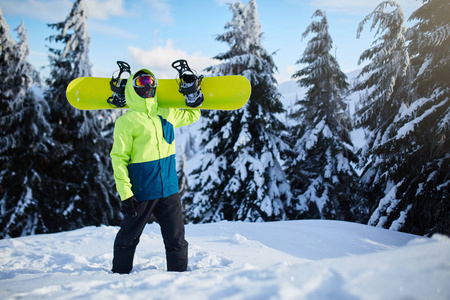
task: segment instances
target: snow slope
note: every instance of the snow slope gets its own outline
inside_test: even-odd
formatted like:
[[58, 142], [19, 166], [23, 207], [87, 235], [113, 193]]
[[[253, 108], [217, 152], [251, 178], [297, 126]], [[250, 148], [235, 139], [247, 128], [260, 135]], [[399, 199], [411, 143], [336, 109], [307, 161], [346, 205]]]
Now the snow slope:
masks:
[[450, 299], [450, 239], [443, 236], [435, 236], [431, 239], [358, 224], [334, 221], [303, 220], [282, 222], [262, 223], [224, 222], [211, 224], [187, 225], [187, 238], [189, 242], [189, 267], [192, 272], [178, 273], [165, 272], [165, 256], [158, 224], [147, 225], [137, 250], [134, 271], [128, 275], [111, 274], [112, 244], [119, 227], [90, 227], [68, 232], [0, 240], [0, 299], [251, 299]]

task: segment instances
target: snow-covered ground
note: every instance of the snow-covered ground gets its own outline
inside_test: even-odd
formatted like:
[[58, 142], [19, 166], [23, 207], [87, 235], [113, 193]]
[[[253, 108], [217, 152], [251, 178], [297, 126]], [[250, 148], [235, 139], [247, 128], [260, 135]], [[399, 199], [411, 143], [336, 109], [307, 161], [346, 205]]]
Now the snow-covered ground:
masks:
[[137, 249], [134, 271], [128, 275], [111, 274], [112, 245], [119, 227], [89, 227], [73, 231], [0, 240], [0, 299], [228, 299], [450, 299], [450, 238], [437, 235], [430, 239], [354, 223], [317, 220], [303, 220], [265, 223], [226, 222], [198, 225], [189, 224], [186, 228], [189, 245], [189, 273], [169, 273], [165, 271], [165, 256], [158, 224], [147, 225]]

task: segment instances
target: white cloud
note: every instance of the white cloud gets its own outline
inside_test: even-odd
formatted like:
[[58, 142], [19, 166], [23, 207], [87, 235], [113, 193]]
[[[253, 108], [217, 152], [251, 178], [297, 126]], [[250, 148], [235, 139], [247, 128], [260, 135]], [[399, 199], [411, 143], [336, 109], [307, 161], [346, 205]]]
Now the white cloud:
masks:
[[87, 0], [87, 4], [90, 18], [102, 20], [108, 20], [110, 16], [117, 17], [129, 16], [131, 13], [126, 11], [124, 4], [124, 0]]
[[73, 4], [70, 0], [51, 0], [47, 1], [27, 0], [2, 0], [0, 3], [4, 15], [11, 15], [25, 17], [30, 17], [36, 19], [42, 20], [46, 22], [61, 22], [66, 18], [70, 11]]
[[168, 5], [167, 0], [147, 0], [148, 5], [150, 6], [150, 10], [151, 14], [153, 20], [156, 21], [161, 24], [173, 24], [174, 22], [169, 4]]
[[88, 26], [89, 24], [89, 32], [98, 33], [104, 35], [113, 37], [117, 39], [119, 38], [128, 39], [137, 39], [140, 37], [136, 34], [128, 31], [118, 26], [113, 26], [93, 21], [89, 21]]
[[[319, 9], [332, 12], [342, 12], [351, 14], [356, 15], [363, 14], [367, 14], [371, 12], [377, 5], [381, 3], [381, 0], [348, 0], [344, 1], [340, 0], [311, 0], [310, 5]], [[421, 6], [421, 1], [407, 0], [395, 0], [401, 6], [403, 10], [409, 10], [416, 9]]]
[[172, 62], [179, 59], [186, 59], [192, 69], [194, 69], [200, 74], [204, 73], [203, 69], [210, 66], [217, 64], [217, 61], [203, 55], [199, 52], [189, 54], [185, 51], [174, 48], [173, 44], [171, 40], [167, 40], [165, 45], [154, 47], [149, 50], [145, 50], [135, 47], [127, 47], [132, 56], [132, 72], [136, 71], [141, 68], [146, 68], [152, 71], [158, 78], [165, 79], [175, 78], [177, 74], [177, 71], [171, 67]]
[[[26, 17], [30, 17], [48, 22], [59, 22], [64, 21], [70, 12], [73, 6], [73, 1], [67, 0], [50, 0], [46, 1], [38, 0], [1, 0], [0, 3], [4, 14]], [[110, 16], [128, 16], [132, 13], [127, 12], [124, 6], [124, 0], [87, 0], [86, 2], [90, 19], [108, 20]]]

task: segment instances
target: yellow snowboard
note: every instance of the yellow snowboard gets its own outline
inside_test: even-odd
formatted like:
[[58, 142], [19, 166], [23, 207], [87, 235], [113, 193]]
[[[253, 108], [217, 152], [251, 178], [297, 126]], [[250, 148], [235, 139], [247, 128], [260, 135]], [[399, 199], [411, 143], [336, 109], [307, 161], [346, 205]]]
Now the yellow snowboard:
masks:
[[[201, 90], [204, 95], [204, 101], [199, 108], [213, 110], [235, 110], [240, 108], [246, 104], [250, 96], [251, 90], [251, 85], [246, 77], [235, 75], [230, 76], [204, 77], [201, 83]], [[68, 86], [66, 92], [67, 98], [71, 105], [78, 109], [86, 110], [113, 109], [117, 109], [106, 101], [113, 94], [110, 88], [110, 78], [88, 77], [81, 77], [72, 81]], [[179, 86], [176, 79], [159, 79], [156, 94], [159, 106], [169, 108], [189, 108], [185, 103], [185, 98], [179, 91]], [[127, 109], [129, 106], [125, 106], [120, 109]]]

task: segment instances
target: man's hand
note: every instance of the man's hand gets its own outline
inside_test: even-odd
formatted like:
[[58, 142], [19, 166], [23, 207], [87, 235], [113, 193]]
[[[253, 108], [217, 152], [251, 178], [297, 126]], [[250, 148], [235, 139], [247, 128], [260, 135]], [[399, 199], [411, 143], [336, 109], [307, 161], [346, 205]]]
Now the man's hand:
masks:
[[139, 205], [139, 203], [137, 199], [133, 196], [121, 202], [121, 211], [124, 215], [128, 215], [133, 217], [137, 216], [137, 209]]

